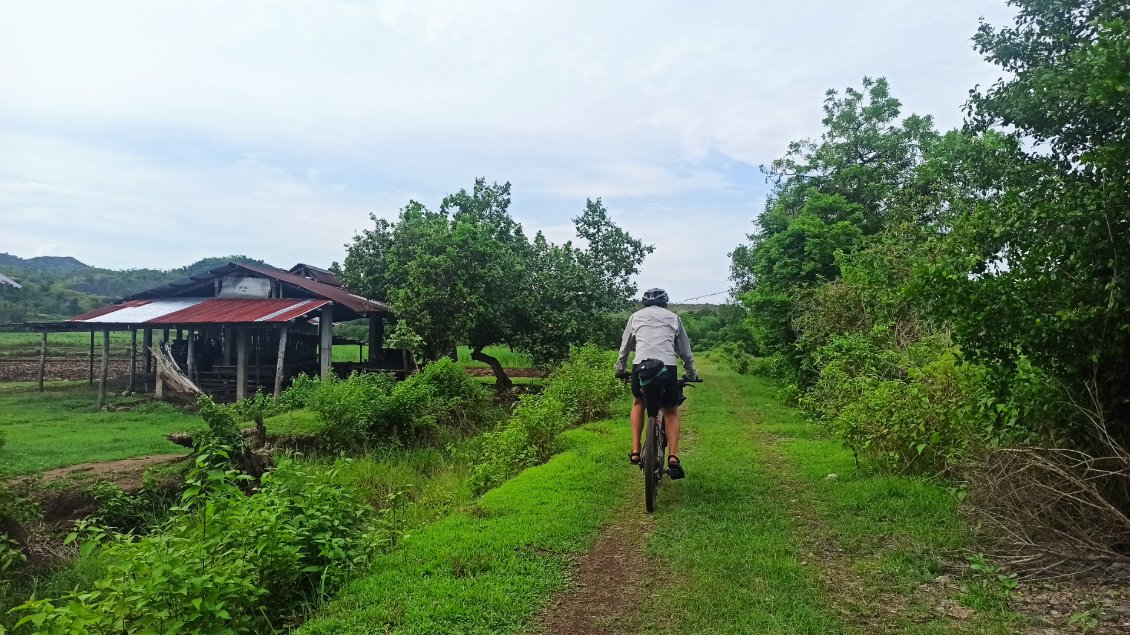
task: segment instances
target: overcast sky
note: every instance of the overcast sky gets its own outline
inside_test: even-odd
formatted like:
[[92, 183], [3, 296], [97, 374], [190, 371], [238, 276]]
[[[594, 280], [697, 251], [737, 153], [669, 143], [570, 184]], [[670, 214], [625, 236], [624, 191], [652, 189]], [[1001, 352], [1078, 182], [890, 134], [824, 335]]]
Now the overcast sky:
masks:
[[175, 268], [209, 256], [243, 253], [285, 268], [299, 261], [322, 266], [343, 258], [345, 241], [369, 223], [367, 213], [393, 218], [410, 198], [434, 208], [445, 193], [472, 186], [475, 176], [513, 183], [512, 212], [531, 234], [542, 228], [552, 240], [567, 240], [587, 197], [602, 197], [618, 224], [657, 247], [638, 280], [642, 287], [666, 286], [675, 301], [727, 289], [728, 254], [750, 229], [767, 191], [757, 167], [781, 156], [789, 140], [818, 135], [824, 90], [859, 85], [862, 76], [887, 76], [906, 113], [933, 114], [941, 128], [957, 126], [968, 90], [1000, 75], [969, 44], [981, 16], [996, 24], [1010, 22], [1005, 0], [796, 0], [789, 2], [390, 1], [152, 2], [69, 2], [0, 0], [0, 250], [21, 256], [66, 255], [106, 268]]

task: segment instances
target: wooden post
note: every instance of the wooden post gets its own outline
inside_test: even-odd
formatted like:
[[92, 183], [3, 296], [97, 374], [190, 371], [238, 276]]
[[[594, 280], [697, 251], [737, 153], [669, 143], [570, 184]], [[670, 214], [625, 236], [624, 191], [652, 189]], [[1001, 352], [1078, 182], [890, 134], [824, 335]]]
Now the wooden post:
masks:
[[95, 335], [94, 329], [90, 331], [90, 344], [89, 367], [89, 378], [88, 385], [92, 386], [94, 379], [94, 357]]
[[146, 327], [143, 331], [143, 348], [145, 355], [145, 362], [144, 371], [146, 375], [153, 372], [153, 359], [151, 351], [151, 348], [153, 344], [153, 333], [152, 328]]
[[40, 392], [44, 392], [44, 383], [47, 352], [48, 340], [48, 330], [45, 326], [43, 329], [42, 336], [41, 352], [38, 379], [38, 387]]
[[110, 331], [107, 326], [103, 331], [102, 356], [100, 374], [98, 400], [98, 407], [100, 408], [105, 405], [106, 400], [108, 372], [109, 368], [110, 344]]
[[247, 329], [240, 326], [237, 330], [237, 342], [236, 344], [237, 352], [236, 400], [241, 400], [246, 397], [247, 371]]
[[257, 393], [261, 385], [261, 361], [262, 333], [257, 331], [254, 338], [254, 363], [255, 367], [254, 378], [254, 384], [255, 390]]
[[321, 371], [320, 375], [323, 380], [328, 380], [332, 372], [332, 360], [333, 308], [332, 304], [327, 304], [321, 310], [319, 320], [320, 336], [320, 357]]
[[131, 335], [130, 356], [130, 375], [128, 387], [128, 392], [132, 393], [135, 392], [136, 387], [135, 387], [137, 368], [137, 328], [133, 326], [130, 330]]
[[227, 325], [221, 325], [221, 341], [222, 349], [223, 365], [231, 365], [232, 361], [232, 336], [233, 338], [232, 328]]
[[274, 398], [276, 401], [280, 398], [283, 379], [287, 336], [288, 328], [284, 325], [280, 331], [274, 386]]
[[190, 380], [194, 382], [197, 382], [196, 373], [194, 334], [193, 329], [189, 328], [188, 331], [187, 356], [187, 373]]
[[369, 314], [369, 347], [368, 362], [373, 365], [379, 363], [383, 354], [384, 324], [383, 317], [377, 314]]

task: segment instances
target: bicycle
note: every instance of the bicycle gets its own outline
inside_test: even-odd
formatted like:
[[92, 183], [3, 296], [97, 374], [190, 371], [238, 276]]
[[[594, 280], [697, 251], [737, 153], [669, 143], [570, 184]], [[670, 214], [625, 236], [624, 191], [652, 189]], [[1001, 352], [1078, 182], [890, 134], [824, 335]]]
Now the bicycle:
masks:
[[[653, 512], [656, 495], [662, 479], [668, 473], [667, 464], [667, 442], [665, 430], [663, 408], [658, 408], [655, 416], [651, 416], [647, 404], [647, 388], [641, 387], [644, 408], [648, 415], [645, 427], [645, 436], [640, 459], [641, 468], [644, 473], [645, 491], [645, 507], [647, 512]], [[693, 383], [702, 383], [701, 379], [692, 381], [684, 377], [677, 382], [678, 388], [694, 387]]]

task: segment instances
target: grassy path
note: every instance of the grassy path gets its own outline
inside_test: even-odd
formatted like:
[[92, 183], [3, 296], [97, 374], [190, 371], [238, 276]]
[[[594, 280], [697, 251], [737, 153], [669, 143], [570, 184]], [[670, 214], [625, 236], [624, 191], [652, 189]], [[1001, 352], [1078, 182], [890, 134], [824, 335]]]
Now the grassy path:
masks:
[[[860, 475], [850, 453], [773, 397], [774, 388], [758, 379], [736, 375], [706, 363], [706, 382], [693, 392], [685, 420], [684, 460], [690, 477], [661, 488], [656, 514], [641, 517], [642, 489], [638, 472], [625, 465], [626, 420], [600, 422], [566, 433], [567, 450], [546, 464], [526, 471], [451, 516], [421, 528], [376, 561], [370, 573], [355, 582], [301, 629], [300, 633], [605, 633], [926, 634], [1019, 632], [1013, 615], [989, 609], [978, 613], [958, 603], [959, 583], [948, 577], [962, 541], [950, 492], [924, 479]], [[661, 563], [658, 571], [645, 569], [646, 561]]]
[[774, 389], [761, 379], [737, 375], [708, 365], [708, 381], [693, 395], [694, 405], [686, 420], [689, 437], [684, 453], [689, 479], [661, 490], [648, 553], [666, 563], [668, 582], [657, 587], [639, 611], [621, 622], [619, 632], [672, 633], [1015, 633], [1015, 616], [998, 610], [976, 613], [956, 602], [956, 588], [935, 583], [962, 544], [954, 497], [939, 485], [920, 478], [872, 476], [859, 473], [851, 453], [834, 440], [823, 438], [818, 428], [773, 397]]

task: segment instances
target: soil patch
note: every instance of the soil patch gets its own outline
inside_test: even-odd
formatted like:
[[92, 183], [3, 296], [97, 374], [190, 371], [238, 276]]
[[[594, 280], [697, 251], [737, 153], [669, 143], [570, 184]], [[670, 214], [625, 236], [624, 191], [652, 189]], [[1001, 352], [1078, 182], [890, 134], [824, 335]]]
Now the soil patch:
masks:
[[610, 635], [621, 631], [617, 626], [618, 621], [631, 613], [640, 602], [645, 589], [644, 576], [646, 570], [645, 546], [653, 528], [653, 520], [634, 500], [632, 506], [620, 510], [616, 520], [604, 529], [594, 546], [577, 561], [571, 589], [553, 600], [535, 624], [537, 632], [549, 635]]
[[79, 464], [46, 471], [42, 473], [41, 479], [44, 484], [63, 479], [77, 479], [94, 482], [106, 481], [114, 483], [129, 493], [136, 493], [140, 488], [145, 470], [151, 466], [170, 463], [183, 460], [190, 455], [183, 453], [175, 453], [131, 458], [113, 461]]

